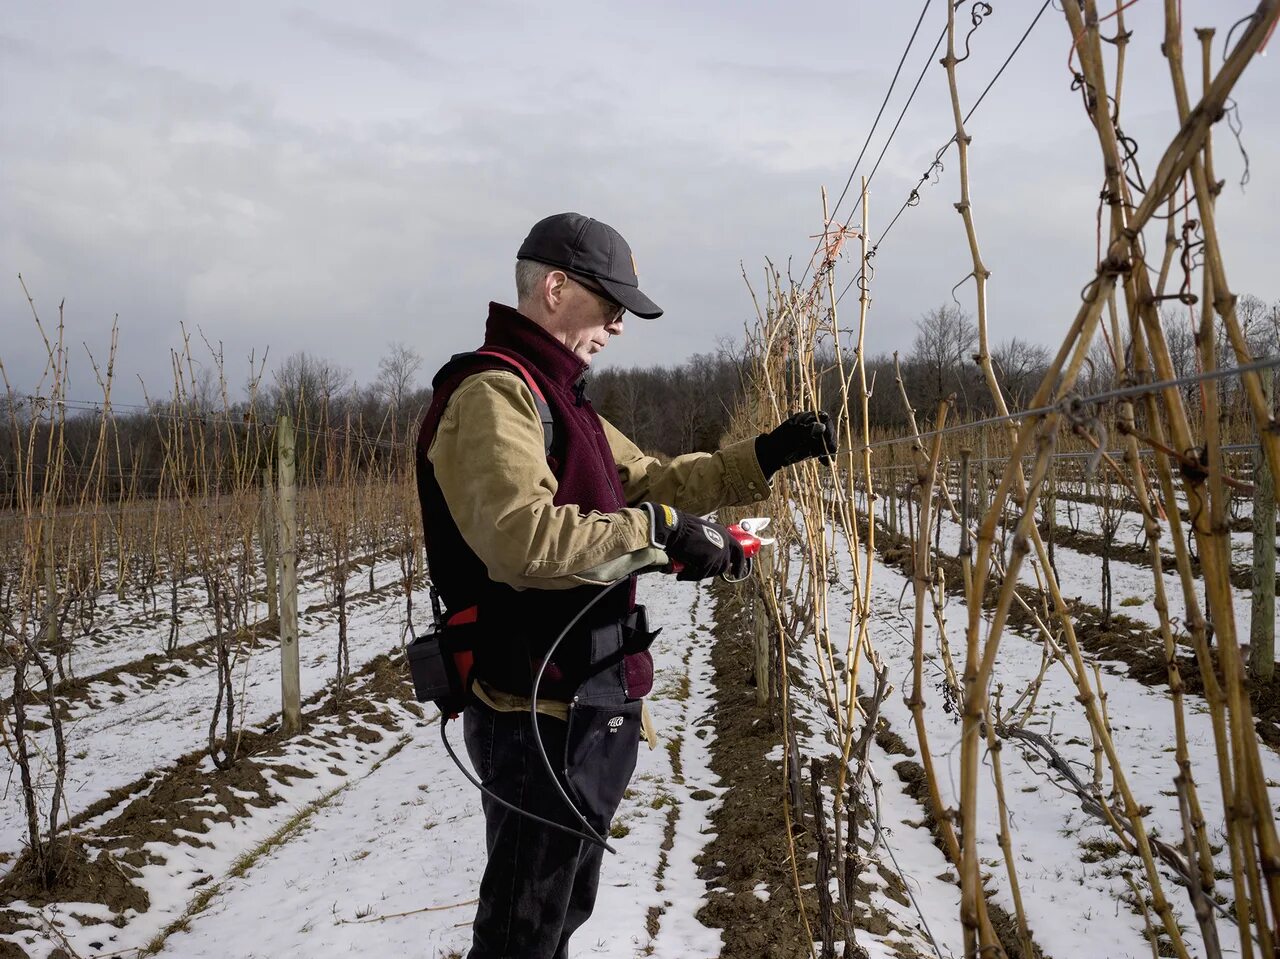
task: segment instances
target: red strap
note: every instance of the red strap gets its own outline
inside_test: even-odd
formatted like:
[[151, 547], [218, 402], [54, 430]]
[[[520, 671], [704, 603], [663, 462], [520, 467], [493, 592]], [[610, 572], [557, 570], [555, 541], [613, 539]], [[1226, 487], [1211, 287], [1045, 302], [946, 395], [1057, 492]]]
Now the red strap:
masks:
[[477, 621], [478, 611], [478, 607], [474, 605], [463, 609], [448, 618], [447, 625], [458, 625], [474, 623]]
[[495, 351], [481, 349], [476, 351], [476, 355], [492, 356], [508, 363], [520, 372], [527, 385], [537, 398], [544, 403], [547, 403], [544, 395], [529, 371], [522, 363], [506, 354]]

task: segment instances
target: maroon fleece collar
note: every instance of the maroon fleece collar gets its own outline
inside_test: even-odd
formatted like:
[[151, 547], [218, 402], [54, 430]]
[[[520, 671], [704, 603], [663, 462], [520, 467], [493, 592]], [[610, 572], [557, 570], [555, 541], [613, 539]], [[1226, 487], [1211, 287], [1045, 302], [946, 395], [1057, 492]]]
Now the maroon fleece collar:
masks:
[[529, 359], [552, 382], [567, 389], [573, 385], [589, 366], [571, 350], [540, 326], [513, 308], [491, 301], [485, 332], [485, 345], [510, 349]]

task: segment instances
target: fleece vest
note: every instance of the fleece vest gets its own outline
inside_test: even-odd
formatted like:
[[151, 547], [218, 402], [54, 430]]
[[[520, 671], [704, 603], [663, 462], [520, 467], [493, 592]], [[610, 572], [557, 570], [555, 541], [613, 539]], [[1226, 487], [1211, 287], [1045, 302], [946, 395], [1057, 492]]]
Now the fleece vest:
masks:
[[[582, 586], [566, 590], [517, 589], [491, 579], [482, 560], [467, 545], [452, 518], [427, 455], [448, 400], [466, 378], [489, 369], [515, 370], [499, 357], [470, 353], [455, 356], [433, 378], [433, 398], [420, 428], [417, 443], [417, 482], [431, 577], [450, 615], [476, 605], [485, 636], [484, 648], [477, 651], [474, 668], [477, 677], [507, 692], [527, 695], [535, 669], [550, 644], [602, 587]], [[558, 483], [554, 505], [576, 505], [583, 511], [613, 512], [627, 507], [617, 468], [598, 417], [584, 393], [586, 365], [571, 350], [514, 309], [491, 302], [482, 350], [509, 356], [532, 375], [550, 409], [554, 423], [552, 447], [546, 459]], [[634, 608], [635, 578], [613, 589], [560, 645], [543, 681], [543, 695], [570, 698], [591, 671], [600, 669], [600, 633], [619, 626]], [[646, 695], [652, 684], [652, 659], [646, 650], [609, 665], [630, 698]], [[475, 436], [477, 446], [486, 442], [486, 436]]]

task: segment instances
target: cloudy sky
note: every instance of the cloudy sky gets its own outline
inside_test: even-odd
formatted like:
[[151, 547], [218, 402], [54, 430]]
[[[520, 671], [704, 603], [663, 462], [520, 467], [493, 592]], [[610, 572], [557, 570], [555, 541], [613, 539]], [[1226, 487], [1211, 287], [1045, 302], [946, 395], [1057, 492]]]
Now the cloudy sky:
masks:
[[[576, 209], [617, 226], [635, 249], [645, 290], [668, 311], [656, 323], [633, 318], [602, 361], [622, 365], [674, 362], [739, 334], [752, 309], [739, 264], [758, 277], [766, 256], [804, 268], [821, 224], [819, 187], [839, 194], [920, 9], [920, 2], [558, 2], [174, 3], [8, 3], [0, 31], [0, 358], [16, 381], [32, 376], [42, 354], [17, 277], [20, 272], [46, 321], [64, 299], [69, 341], [102, 351], [112, 316], [120, 315], [119, 397], [139, 398], [139, 377], [163, 392], [180, 322], [223, 344], [236, 378], [251, 350], [278, 359], [301, 349], [325, 356], [368, 383], [391, 340], [418, 348], [432, 369], [453, 352], [476, 345], [488, 299], [512, 302], [511, 260], [530, 223], [550, 212]], [[1061, 13], [1051, 7], [971, 123], [974, 205], [991, 280], [992, 335], [1057, 343], [1091, 269], [1100, 170], [1095, 142], [1065, 67], [1070, 37]], [[1237, 94], [1253, 179], [1240, 190], [1241, 156], [1224, 124], [1215, 133], [1219, 175], [1229, 181], [1218, 206], [1233, 287], [1280, 299], [1276, 189], [1280, 170], [1280, 48], [1252, 63]], [[877, 352], [908, 346], [918, 314], [945, 301], [968, 268], [950, 161], [941, 179], [899, 223], [879, 253], [870, 345]], [[1124, 122], [1149, 172], [1175, 127], [1167, 70], [1159, 53], [1162, 4], [1149, 0], [1133, 7]], [[888, 221], [952, 128], [944, 73], [933, 65], [872, 183], [872, 236]], [[997, 0], [961, 71], [962, 99], [971, 104], [1041, 5], [1039, 0]], [[1247, 0], [1184, 0], [1187, 26], [1218, 26], [1217, 63], [1227, 27], [1255, 5]], [[945, 3], [934, 0], [887, 114], [893, 120], [945, 21]], [[76, 394], [94, 395], [87, 364], [77, 357]], [[861, 170], [868, 172], [890, 126], [884, 120]]]

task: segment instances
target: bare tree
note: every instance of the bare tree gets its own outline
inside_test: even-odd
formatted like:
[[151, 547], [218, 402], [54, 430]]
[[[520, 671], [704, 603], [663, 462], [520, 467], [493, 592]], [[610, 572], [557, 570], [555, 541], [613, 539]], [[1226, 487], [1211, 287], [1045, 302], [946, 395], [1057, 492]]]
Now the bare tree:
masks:
[[964, 395], [966, 363], [978, 345], [977, 327], [970, 316], [954, 305], [943, 305], [924, 314], [916, 323], [917, 331], [909, 361], [920, 375], [920, 408], [933, 409], [941, 399], [954, 392]]
[[[1184, 308], [1161, 309], [1161, 322], [1167, 347], [1175, 375], [1180, 378], [1194, 375], [1197, 368], [1197, 350], [1195, 332]], [[1194, 384], [1183, 389], [1188, 401], [1193, 400], [1196, 388]]]
[[1051, 358], [1048, 348], [1014, 337], [997, 345], [992, 354], [992, 359], [1001, 377], [1001, 381], [1011, 400], [1018, 406], [1022, 406], [1027, 392], [1038, 386]]
[[1096, 392], [1109, 388], [1115, 384], [1116, 366], [1112, 348], [1106, 338], [1099, 333], [1091, 343], [1087, 356], [1087, 375], [1081, 378], [1081, 388], [1091, 392]]
[[301, 422], [315, 424], [322, 419], [321, 413], [348, 390], [351, 383], [351, 371], [328, 360], [300, 350], [287, 358], [274, 371], [274, 399], [276, 407], [293, 411]]
[[416, 378], [423, 365], [423, 359], [416, 350], [399, 341], [392, 341], [388, 347], [388, 352], [379, 360], [379, 373], [375, 383], [378, 393], [391, 407], [393, 415], [397, 414], [414, 391]]

